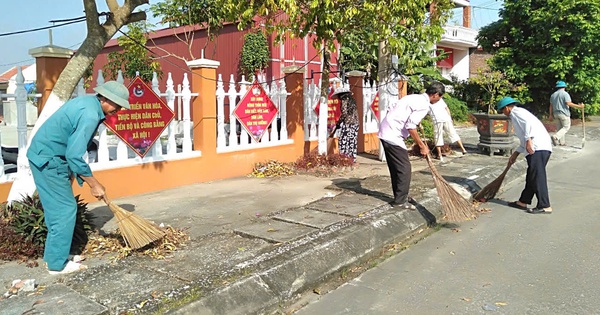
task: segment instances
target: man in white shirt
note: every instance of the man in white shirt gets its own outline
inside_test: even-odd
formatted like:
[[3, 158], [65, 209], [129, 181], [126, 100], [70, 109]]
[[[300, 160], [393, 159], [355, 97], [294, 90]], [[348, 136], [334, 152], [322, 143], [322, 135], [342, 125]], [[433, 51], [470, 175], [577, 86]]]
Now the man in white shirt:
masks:
[[[546, 166], [551, 155], [552, 151], [552, 144], [551, 139], [542, 122], [526, 109], [517, 107], [518, 101], [510, 97], [506, 97], [498, 101], [497, 110], [510, 118], [514, 127], [515, 134], [521, 142], [519, 146], [509, 159], [508, 164], [511, 165], [515, 162], [518, 155], [522, 153], [525, 154], [528, 166], [527, 170], [525, 186], [518, 201], [508, 203], [509, 206], [520, 209], [532, 214], [551, 213], [552, 211], [549, 198], [547, 181]], [[535, 208], [528, 209], [527, 205], [531, 204], [535, 194], [537, 200], [537, 204]]]
[[447, 135], [450, 139], [450, 143], [457, 143], [460, 147], [463, 155], [467, 153], [454, 127], [450, 111], [443, 98], [437, 102], [430, 105], [429, 115], [432, 117], [433, 123], [435, 142], [436, 148], [440, 161], [443, 161], [442, 153], [441, 150], [444, 145], [444, 135]]
[[408, 196], [411, 178], [411, 164], [409, 159], [408, 150], [404, 141], [407, 137], [411, 136], [420, 148], [420, 152], [424, 157], [429, 153], [429, 149], [426, 144], [422, 141], [417, 131], [417, 127], [421, 121], [428, 113], [430, 104], [438, 102], [445, 92], [445, 86], [438, 82], [434, 82], [427, 88], [425, 93], [405, 96], [399, 100], [396, 106], [390, 110], [381, 122], [378, 135], [384, 149], [391, 179], [394, 200], [390, 205], [404, 209], [416, 210], [416, 207], [408, 202]]

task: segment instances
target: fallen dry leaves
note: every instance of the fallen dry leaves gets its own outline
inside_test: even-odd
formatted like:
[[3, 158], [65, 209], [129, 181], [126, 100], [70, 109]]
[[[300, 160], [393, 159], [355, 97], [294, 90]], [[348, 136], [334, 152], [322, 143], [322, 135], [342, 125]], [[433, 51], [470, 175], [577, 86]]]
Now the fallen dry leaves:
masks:
[[165, 237], [138, 250], [133, 250], [126, 246], [121, 236], [118, 231], [104, 236], [97, 234], [91, 235], [82, 254], [89, 257], [100, 257], [106, 255], [117, 254], [109, 258], [113, 260], [120, 260], [132, 254], [144, 256], [149, 256], [156, 259], [164, 259], [169, 256], [172, 252], [185, 245], [189, 241], [189, 237], [184, 229], [177, 229], [167, 225], [164, 229], [166, 234]]

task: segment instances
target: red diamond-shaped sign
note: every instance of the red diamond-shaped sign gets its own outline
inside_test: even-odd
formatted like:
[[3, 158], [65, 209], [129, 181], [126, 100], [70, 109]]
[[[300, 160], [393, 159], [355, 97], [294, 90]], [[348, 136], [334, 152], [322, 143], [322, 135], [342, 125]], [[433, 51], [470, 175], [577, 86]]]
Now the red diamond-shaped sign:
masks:
[[144, 157], [152, 146], [172, 120], [174, 117], [174, 113], [164, 101], [140, 78], [136, 77], [129, 86], [129, 101], [131, 109], [124, 109], [120, 111], [115, 115], [107, 116], [104, 122], [107, 127], [112, 131], [123, 141], [137, 154], [141, 157]]
[[373, 112], [375, 115], [378, 121], [380, 120], [379, 111], [379, 94], [378, 91], [370, 107]]
[[234, 110], [235, 115], [245, 129], [253, 138], [258, 143], [267, 129], [277, 115], [277, 108], [262, 87], [262, 86], [255, 81], [245, 95], [240, 101]]
[[[339, 97], [333, 96], [334, 90], [332, 88], [328, 96], [328, 114], [327, 123], [328, 129], [332, 130], [335, 126], [341, 115], [341, 110], [340, 101]], [[315, 107], [315, 111], [318, 117], [320, 108], [320, 100]]]

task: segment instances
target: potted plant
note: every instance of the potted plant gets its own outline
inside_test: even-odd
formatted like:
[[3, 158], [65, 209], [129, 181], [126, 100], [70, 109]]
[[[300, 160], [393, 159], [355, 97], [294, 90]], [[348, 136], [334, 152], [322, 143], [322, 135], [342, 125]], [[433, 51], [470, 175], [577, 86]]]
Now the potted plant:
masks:
[[514, 131], [511, 121], [507, 116], [497, 113], [495, 109], [496, 103], [503, 97], [509, 95], [515, 90], [515, 86], [508, 80], [502, 72], [496, 71], [483, 71], [479, 70], [478, 75], [470, 79], [470, 83], [476, 85], [480, 91], [477, 102], [486, 112], [472, 113], [476, 120], [477, 129], [480, 136], [478, 146], [480, 151], [487, 153], [491, 156], [497, 151], [504, 155], [510, 155], [515, 146], [513, 137]]

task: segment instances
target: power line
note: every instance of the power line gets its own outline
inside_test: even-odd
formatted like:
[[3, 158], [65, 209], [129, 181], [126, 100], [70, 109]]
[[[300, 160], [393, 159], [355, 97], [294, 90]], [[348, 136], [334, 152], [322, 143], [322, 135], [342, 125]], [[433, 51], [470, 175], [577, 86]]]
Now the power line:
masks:
[[42, 30], [54, 28], [72, 24], [77, 23], [83, 22], [85, 21], [85, 17], [79, 19], [67, 22], [61, 24], [43, 27], [32, 29], [17, 31], [6, 33], [1, 33], [0, 36], [1, 37], [19, 34], [28, 33]]

